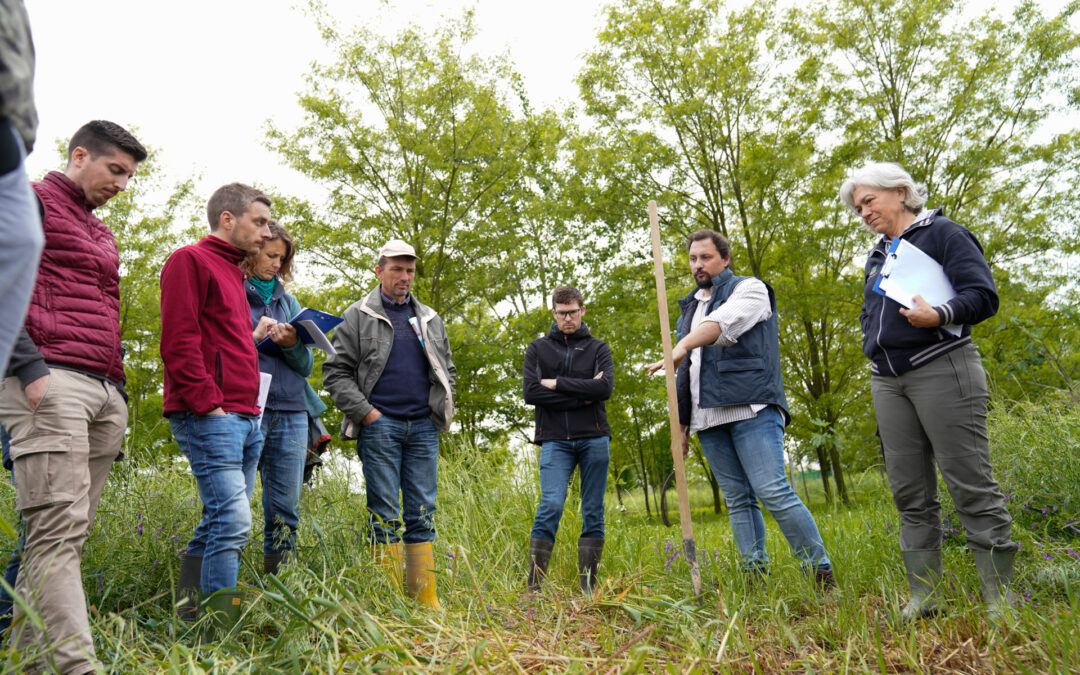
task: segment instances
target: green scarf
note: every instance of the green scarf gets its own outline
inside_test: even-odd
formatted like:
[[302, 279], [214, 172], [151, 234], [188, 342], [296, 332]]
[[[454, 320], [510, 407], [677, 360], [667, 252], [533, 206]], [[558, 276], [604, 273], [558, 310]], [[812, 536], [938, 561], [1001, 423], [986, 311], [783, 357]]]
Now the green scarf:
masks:
[[265, 304], [269, 304], [277, 284], [276, 276], [265, 282], [257, 277], [252, 276], [249, 281], [259, 294]]

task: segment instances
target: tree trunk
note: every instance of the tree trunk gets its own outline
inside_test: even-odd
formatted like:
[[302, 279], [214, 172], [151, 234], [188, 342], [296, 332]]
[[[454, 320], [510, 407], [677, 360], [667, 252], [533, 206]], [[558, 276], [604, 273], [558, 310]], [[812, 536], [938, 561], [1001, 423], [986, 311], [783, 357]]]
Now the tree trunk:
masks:
[[667, 527], [671, 527], [672, 523], [669, 519], [666, 496], [672, 484], [675, 480], [675, 473], [673, 470], [663, 482], [660, 491], [659, 510], [661, 514], [663, 524]]
[[698, 455], [702, 466], [709, 481], [712, 492], [714, 505], [714, 513], [719, 514], [723, 513], [723, 503], [721, 499], [721, 495], [718, 484], [704, 456], [703, 452], [699, 451]]
[[808, 486], [806, 479], [806, 471], [804, 463], [800, 463], [800, 469], [799, 473], [801, 480], [804, 493], [804, 503], [809, 503], [809, 499]]
[[640, 466], [640, 472], [647, 514], [651, 520], [651, 510], [649, 502], [649, 488], [648, 473], [645, 462], [642, 442], [640, 421], [636, 411], [632, 409], [631, 414], [635, 423], [636, 432], [635, 436]]
[[832, 463], [834, 480], [836, 484], [838, 495], [845, 506], [850, 506], [851, 502], [845, 484], [840, 457], [839, 449], [836, 443], [830, 443], [830, 458]]
[[614, 481], [617, 500], [621, 511], [624, 507], [621, 495], [621, 486], [619, 478], [622, 474], [620, 469], [616, 468], [615, 473], [615, 481]]
[[826, 448], [820, 447], [817, 450], [817, 455], [821, 472], [821, 478], [827, 505], [833, 505], [833, 498], [832, 489], [829, 482], [830, 466], [830, 461]]

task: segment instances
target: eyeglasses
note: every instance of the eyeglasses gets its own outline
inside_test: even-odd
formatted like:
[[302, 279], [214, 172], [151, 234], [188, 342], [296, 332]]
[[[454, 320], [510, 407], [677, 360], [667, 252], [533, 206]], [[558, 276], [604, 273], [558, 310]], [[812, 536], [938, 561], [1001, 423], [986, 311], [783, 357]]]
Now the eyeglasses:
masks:
[[562, 311], [554, 310], [553, 313], [557, 319], [567, 319], [572, 318], [579, 314], [582, 308], [577, 309], [568, 311]]

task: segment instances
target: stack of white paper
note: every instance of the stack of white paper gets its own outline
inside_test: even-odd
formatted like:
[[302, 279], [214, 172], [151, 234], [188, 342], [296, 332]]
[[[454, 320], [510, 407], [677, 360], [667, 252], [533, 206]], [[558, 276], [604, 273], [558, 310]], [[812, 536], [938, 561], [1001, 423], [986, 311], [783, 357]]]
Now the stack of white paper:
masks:
[[[902, 238], [896, 238], [890, 248], [873, 290], [910, 309], [915, 307], [914, 296], [919, 295], [932, 306], [944, 304], [953, 298], [956, 294], [941, 265], [919, 248]], [[960, 336], [962, 326], [955, 324], [940, 326], [944, 330], [954, 336]]]

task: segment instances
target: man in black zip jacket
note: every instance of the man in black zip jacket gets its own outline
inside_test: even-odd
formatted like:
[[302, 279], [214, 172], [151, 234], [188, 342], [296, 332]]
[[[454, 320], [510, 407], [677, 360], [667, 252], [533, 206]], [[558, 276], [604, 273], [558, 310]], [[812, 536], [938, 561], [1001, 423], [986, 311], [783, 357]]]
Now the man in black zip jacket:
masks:
[[612, 355], [607, 344], [591, 335], [583, 320], [586, 310], [581, 293], [574, 287], [560, 286], [551, 295], [555, 321], [547, 335], [529, 344], [524, 361], [524, 400], [535, 407], [535, 443], [541, 446], [540, 463], [541, 498], [530, 539], [529, 591], [537, 592], [546, 573], [567, 493], [567, 487], [575, 466], [580, 466], [582, 529], [578, 544], [579, 583], [583, 591], [592, 592], [604, 542], [604, 498], [609, 460], [610, 429], [607, 422], [604, 402], [612, 394], [614, 378]]

